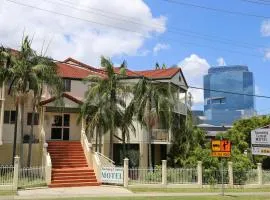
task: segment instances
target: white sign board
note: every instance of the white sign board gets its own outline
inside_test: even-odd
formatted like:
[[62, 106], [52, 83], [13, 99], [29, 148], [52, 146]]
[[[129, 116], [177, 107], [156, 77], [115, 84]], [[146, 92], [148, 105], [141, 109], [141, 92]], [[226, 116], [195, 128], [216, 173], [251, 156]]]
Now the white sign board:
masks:
[[256, 129], [258, 130], [253, 130], [251, 133], [251, 139], [252, 145], [270, 145], [270, 129]]
[[263, 155], [270, 156], [270, 147], [252, 147], [252, 154], [255, 155]]
[[101, 171], [101, 182], [104, 183], [121, 184], [123, 184], [124, 180], [123, 182], [124, 175], [123, 170], [124, 172], [123, 167], [103, 167]]
[[251, 136], [252, 152], [253, 155], [263, 155], [270, 156], [270, 129], [256, 129], [251, 132]]

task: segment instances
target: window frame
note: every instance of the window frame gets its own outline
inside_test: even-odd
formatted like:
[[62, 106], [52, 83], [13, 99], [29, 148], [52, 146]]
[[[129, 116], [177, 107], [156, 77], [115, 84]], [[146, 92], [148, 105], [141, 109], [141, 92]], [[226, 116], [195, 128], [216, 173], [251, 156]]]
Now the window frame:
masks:
[[[15, 124], [16, 120], [16, 111], [14, 110], [4, 110], [4, 116], [3, 123], [6, 124]], [[15, 119], [12, 119], [13, 118]]]
[[71, 79], [67, 79], [65, 78], [63, 79], [64, 87], [64, 92], [71, 92]]

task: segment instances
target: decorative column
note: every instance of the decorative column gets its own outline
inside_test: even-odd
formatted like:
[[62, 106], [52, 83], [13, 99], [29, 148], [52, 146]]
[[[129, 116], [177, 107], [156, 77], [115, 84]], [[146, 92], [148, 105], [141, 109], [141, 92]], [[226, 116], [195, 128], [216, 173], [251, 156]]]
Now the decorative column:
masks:
[[14, 158], [14, 169], [13, 184], [14, 190], [17, 190], [18, 186], [19, 171], [19, 167], [20, 161], [19, 163], [20, 157], [16, 156]]
[[123, 183], [124, 181], [124, 187], [127, 188], [128, 186], [128, 171], [129, 165], [128, 167], [129, 163], [129, 159], [127, 158], [125, 158], [124, 161], [124, 178]]
[[228, 162], [228, 168], [229, 182], [229, 186], [232, 187], [233, 187], [233, 183], [234, 185], [233, 180], [233, 163], [232, 162]]
[[261, 186], [262, 186], [263, 183], [262, 178], [263, 178], [262, 175], [262, 163], [257, 163], [257, 169], [258, 181], [258, 185]]
[[162, 160], [162, 185], [165, 186], [167, 185], [167, 160]]
[[197, 177], [197, 182], [200, 188], [201, 187], [202, 187], [203, 184], [202, 179], [202, 161], [198, 161], [197, 168], [197, 175], [198, 179]]

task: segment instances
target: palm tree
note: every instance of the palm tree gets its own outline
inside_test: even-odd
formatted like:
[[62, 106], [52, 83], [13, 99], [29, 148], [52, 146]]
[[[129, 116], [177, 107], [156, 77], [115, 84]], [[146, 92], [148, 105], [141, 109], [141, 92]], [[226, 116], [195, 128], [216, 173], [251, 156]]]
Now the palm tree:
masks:
[[174, 98], [171, 89], [170, 84], [166, 83], [159, 82], [155, 82], [152, 80], [146, 78], [142, 78], [135, 86], [134, 95], [134, 103], [137, 110], [137, 118], [140, 123], [147, 129], [148, 133], [148, 163], [151, 170], [152, 166], [152, 151], [151, 144], [153, 127], [159, 123], [161, 123], [165, 128], [170, 128], [172, 112], [173, 107], [174, 103]]
[[30, 86], [33, 93], [32, 109], [31, 122], [30, 136], [29, 141], [29, 146], [27, 162], [27, 166], [29, 167], [31, 163], [32, 143], [34, 138], [33, 137], [33, 132], [35, 117], [35, 113], [38, 111], [39, 107], [39, 102], [40, 104], [42, 94], [44, 90], [44, 87], [48, 87], [50, 91], [51, 95], [52, 95], [56, 96], [58, 100], [59, 99], [63, 88], [62, 79], [58, 76], [57, 69], [57, 65], [49, 58], [43, 56], [39, 56], [34, 53], [34, 57], [32, 58], [31, 69], [31, 74], [28, 81]]
[[124, 158], [127, 157], [126, 142], [127, 141], [129, 141], [130, 136], [130, 132], [135, 133], [136, 131], [136, 130], [133, 124], [133, 117], [135, 113], [135, 105], [133, 101], [132, 100], [125, 110], [121, 113], [120, 113], [118, 117], [116, 117], [117, 121], [117, 126], [120, 130], [122, 135], [122, 140], [123, 156]]
[[[21, 153], [21, 160], [23, 164], [23, 148], [24, 126], [24, 119], [25, 99], [31, 90], [33, 96], [32, 109], [31, 127], [31, 131], [29, 141], [29, 150], [28, 154], [27, 165], [30, 166], [31, 160], [31, 153], [33, 138], [33, 129], [35, 113], [38, 105], [41, 99], [43, 88], [46, 85], [50, 87], [50, 91], [60, 91], [61, 79], [57, 75], [57, 69], [55, 63], [53, 63], [51, 59], [37, 55], [37, 54], [31, 47], [32, 41], [29, 40], [28, 35], [23, 39], [20, 50], [16, 56], [14, 56], [14, 63], [11, 69], [10, 67], [11, 75], [11, 82], [9, 90], [9, 93], [13, 93], [20, 108], [20, 117], [21, 145], [20, 151]], [[16, 132], [16, 124], [14, 132]]]
[[86, 132], [90, 132], [92, 136], [95, 129], [96, 135], [95, 133], [96, 139], [96, 147], [95, 151], [97, 152], [101, 152], [101, 139], [102, 135], [101, 134], [102, 130], [105, 134], [107, 132], [109, 128], [108, 123], [109, 125], [110, 121], [108, 117], [110, 116], [110, 110], [108, 105], [106, 96], [100, 96], [100, 97], [95, 99], [95, 100], [92, 99], [91, 90], [88, 90], [85, 95], [86, 97], [84, 102], [82, 106], [81, 105], [81, 110], [78, 121], [81, 121], [83, 118], [86, 122]]
[[[101, 59], [101, 65], [103, 69], [106, 73], [106, 77], [96, 76], [91, 75], [86, 78], [86, 81], [90, 82], [90, 86], [86, 94], [86, 100], [85, 104], [99, 106], [100, 106], [102, 102], [102, 108], [98, 109], [105, 109], [95, 113], [99, 115], [98, 119], [106, 118], [106, 126], [98, 120], [94, 121], [93, 122], [98, 129], [102, 127], [104, 132], [108, 128], [110, 135], [110, 146], [109, 157], [113, 160], [113, 138], [115, 133], [116, 127], [116, 117], [121, 111], [125, 105], [124, 96], [127, 86], [121, 80], [125, 74], [126, 64], [124, 61], [120, 69], [121, 69], [119, 73], [115, 72], [115, 70], [111, 61], [102, 56]], [[91, 113], [88, 114], [91, 115]]]
[[[6, 81], [11, 80], [12, 76], [12, 72], [11, 68], [14, 63], [13, 62], [13, 61], [10, 50], [2, 46], [0, 48], [0, 84], [3, 85], [4, 85]], [[16, 153], [17, 135], [17, 127], [18, 109], [18, 100], [19, 99], [15, 98], [16, 112], [16, 117], [14, 130], [13, 149], [12, 161], [12, 165], [14, 165], [14, 158]], [[1, 109], [3, 109], [3, 101], [2, 104]]]

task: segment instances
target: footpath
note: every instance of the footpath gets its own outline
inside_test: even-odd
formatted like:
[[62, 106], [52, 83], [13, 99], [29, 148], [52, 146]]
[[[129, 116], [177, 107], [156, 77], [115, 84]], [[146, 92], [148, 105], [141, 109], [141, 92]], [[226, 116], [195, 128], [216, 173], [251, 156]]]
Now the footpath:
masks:
[[[114, 186], [99, 186], [95, 187], [85, 187], [63, 188], [44, 188], [38, 189], [20, 190], [17, 195], [11, 196], [0, 196], [0, 200], [14, 200], [49, 199], [65, 198], [70, 197], [68, 198], [85, 197], [150, 197], [161, 196], [159, 197], [166, 196], [213, 196], [220, 195], [220, 193], [162, 193], [152, 192], [142, 193], [134, 193], [122, 187]], [[230, 193], [226, 193], [226, 195], [239, 196], [250, 195], [254, 195], [254, 192], [239, 192], [235, 193], [231, 192]], [[270, 192], [260, 192], [255, 195], [265, 195], [263, 196], [269, 195], [270, 198]]]

